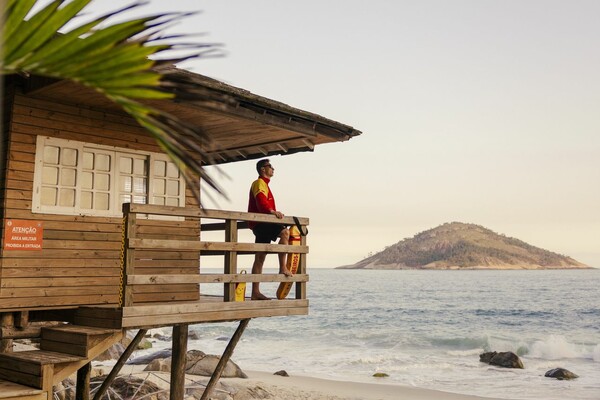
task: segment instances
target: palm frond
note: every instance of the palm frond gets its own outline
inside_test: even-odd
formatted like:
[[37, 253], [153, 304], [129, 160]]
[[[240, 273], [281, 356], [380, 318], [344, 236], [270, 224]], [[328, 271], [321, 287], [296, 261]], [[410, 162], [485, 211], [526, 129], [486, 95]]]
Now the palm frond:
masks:
[[[141, 5], [137, 2], [66, 31], [59, 31], [80, 14], [92, 0], [54, 0], [36, 12], [32, 12], [37, 0], [6, 0], [0, 4], [4, 18], [0, 40], [0, 74], [36, 75], [74, 81], [98, 91], [118, 104], [147, 130], [156, 139], [158, 144], [177, 164], [189, 185], [199, 200], [200, 178], [219, 193], [223, 193], [215, 181], [204, 171], [203, 164], [211, 162], [208, 153], [208, 137], [196, 128], [187, 124], [168, 114], [140, 102], [148, 100], [171, 99], [189, 91], [182, 83], [172, 79], [173, 75], [163, 74], [156, 69], [157, 65], [172, 64], [185, 59], [209, 55], [216, 47], [210, 44], [170, 43], [175, 39], [179, 40], [184, 36], [163, 34], [164, 28], [192, 14], [188, 13], [164, 13], [133, 19], [98, 28], [109, 18]], [[184, 48], [190, 52], [182, 57], [169, 57], [170, 51]], [[190, 92], [185, 96], [198, 98], [199, 94]]]

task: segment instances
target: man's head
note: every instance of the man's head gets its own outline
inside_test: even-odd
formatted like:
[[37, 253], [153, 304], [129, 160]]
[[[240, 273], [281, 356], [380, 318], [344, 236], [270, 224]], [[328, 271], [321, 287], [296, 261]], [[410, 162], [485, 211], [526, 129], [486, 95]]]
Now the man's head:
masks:
[[256, 165], [256, 168], [259, 175], [265, 177], [270, 178], [272, 177], [274, 173], [274, 169], [271, 164], [269, 159], [263, 159], [259, 161], [258, 161]]

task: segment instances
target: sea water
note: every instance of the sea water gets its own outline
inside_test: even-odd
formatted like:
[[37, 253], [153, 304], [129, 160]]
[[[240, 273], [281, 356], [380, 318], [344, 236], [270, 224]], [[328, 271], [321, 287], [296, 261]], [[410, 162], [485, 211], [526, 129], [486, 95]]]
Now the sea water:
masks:
[[[392, 271], [311, 269], [308, 287], [311, 315], [252, 319], [232, 358], [244, 369], [273, 372], [284, 369], [290, 374], [362, 382], [406, 385], [458, 393], [510, 399], [600, 399], [600, 270], [512, 271]], [[220, 355], [237, 325], [233, 323], [197, 325], [190, 327], [200, 339], [190, 341], [188, 348]], [[485, 351], [511, 351], [521, 356], [525, 369], [505, 369], [479, 362], [479, 354]], [[544, 377], [545, 372], [556, 367], [566, 368], [580, 376], [577, 380], [561, 381]], [[263, 293], [274, 294], [276, 287], [263, 284]], [[375, 372], [389, 374], [388, 378], [373, 378]]]

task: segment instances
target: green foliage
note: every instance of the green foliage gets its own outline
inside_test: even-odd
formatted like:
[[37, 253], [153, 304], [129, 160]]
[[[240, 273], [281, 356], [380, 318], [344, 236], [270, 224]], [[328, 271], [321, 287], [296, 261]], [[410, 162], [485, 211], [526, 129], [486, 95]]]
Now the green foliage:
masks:
[[[180, 13], [159, 14], [100, 27], [107, 19], [140, 5], [136, 4], [122, 8], [66, 31], [62, 29], [77, 16], [93, 0], [54, 0], [36, 12], [31, 12], [38, 0], [7, 0], [0, 2], [1, 12], [4, 19], [0, 39], [0, 71], [2, 75], [17, 74], [25, 78], [34, 75], [71, 80], [94, 89], [118, 104], [153, 135], [162, 149], [170, 156], [179, 167], [195, 194], [199, 195], [199, 176], [220, 193], [216, 183], [205, 172], [199, 159], [209, 162], [209, 157], [201, 143], [206, 143], [208, 139], [203, 133], [166, 113], [140, 102], [146, 100], [172, 99], [178, 91], [188, 99], [201, 99], [198, 94], [187, 92], [185, 84], [169, 75], [158, 72], [155, 67], [161, 64], [174, 64], [183, 58], [167, 58], [156, 61], [156, 56], [182, 46], [171, 43], [165, 44], [161, 32], [164, 27], [188, 15]], [[185, 58], [204, 56], [213, 49], [211, 45], [199, 44], [194, 46], [186, 46], [190, 52]]]

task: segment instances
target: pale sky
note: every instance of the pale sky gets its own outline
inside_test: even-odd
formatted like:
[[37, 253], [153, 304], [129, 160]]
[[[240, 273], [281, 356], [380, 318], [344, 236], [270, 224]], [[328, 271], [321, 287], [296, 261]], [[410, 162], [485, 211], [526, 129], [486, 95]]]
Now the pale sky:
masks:
[[[309, 267], [334, 267], [355, 262], [402, 239], [449, 221], [471, 222], [600, 268], [600, 1], [421, 0], [309, 0], [295, 1], [269, 0], [154, 0], [131, 15], [165, 11], [203, 11], [169, 30], [180, 33], [207, 33], [193, 40], [223, 43], [226, 57], [188, 62], [180, 67], [358, 128], [364, 134], [348, 142], [318, 146], [314, 152], [271, 158], [276, 170], [271, 186], [279, 209], [287, 214], [311, 218]], [[220, 200], [217, 208], [246, 211], [249, 185], [256, 175], [253, 160], [221, 167], [232, 179], [222, 181], [231, 200]], [[97, 0], [91, 10], [109, 9], [115, 2]]]

